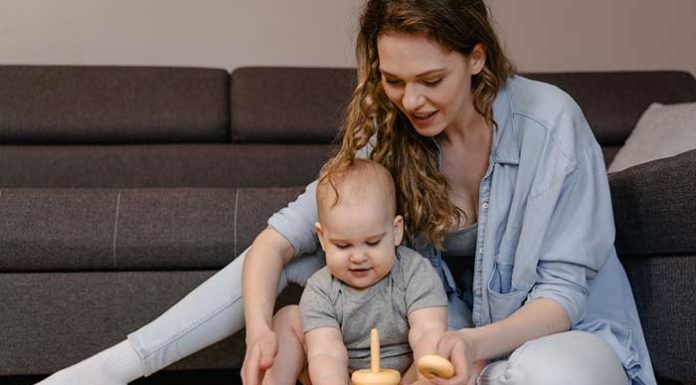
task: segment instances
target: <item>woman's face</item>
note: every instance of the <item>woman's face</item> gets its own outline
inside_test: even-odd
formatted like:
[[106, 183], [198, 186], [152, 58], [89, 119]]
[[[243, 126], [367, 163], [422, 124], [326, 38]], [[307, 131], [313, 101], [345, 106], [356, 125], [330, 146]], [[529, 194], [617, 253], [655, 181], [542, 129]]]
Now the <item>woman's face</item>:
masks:
[[477, 46], [468, 57], [456, 51], [447, 49], [426, 36], [398, 33], [386, 33], [378, 36], [377, 45], [383, 87], [387, 96], [408, 118], [417, 132], [421, 135], [429, 137], [437, 136], [447, 129], [465, 127], [475, 114], [471, 89], [471, 77], [479, 72], [483, 66], [484, 58], [483, 49]]

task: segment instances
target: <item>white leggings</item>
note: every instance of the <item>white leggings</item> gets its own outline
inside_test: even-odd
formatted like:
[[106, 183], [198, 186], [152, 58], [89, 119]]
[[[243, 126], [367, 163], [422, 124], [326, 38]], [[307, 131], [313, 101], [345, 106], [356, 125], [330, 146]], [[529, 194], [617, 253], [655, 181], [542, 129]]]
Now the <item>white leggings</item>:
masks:
[[[241, 281], [243, 261], [247, 253], [246, 249], [240, 256], [202, 284], [152, 322], [129, 335], [128, 339], [146, 366], [149, 375], [197, 351], [226, 338], [244, 327]], [[630, 383], [616, 355], [604, 341], [588, 333], [571, 331], [527, 342], [510, 355], [507, 360], [494, 362], [486, 367], [477, 378], [477, 385], [547, 384], [581, 385], [588, 384], [625, 385]], [[305, 284], [308, 278], [325, 264], [324, 257], [318, 254], [296, 258], [284, 267], [279, 284], [279, 293], [290, 283]]]

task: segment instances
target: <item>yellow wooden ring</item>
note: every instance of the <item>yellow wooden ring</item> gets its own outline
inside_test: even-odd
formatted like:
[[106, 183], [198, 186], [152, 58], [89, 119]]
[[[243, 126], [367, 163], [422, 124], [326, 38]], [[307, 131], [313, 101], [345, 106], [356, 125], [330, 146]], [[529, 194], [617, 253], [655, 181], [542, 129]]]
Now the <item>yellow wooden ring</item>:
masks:
[[439, 377], [447, 379], [452, 377], [454, 374], [454, 369], [450, 361], [438, 355], [424, 355], [419, 360], [417, 366], [419, 372], [427, 378]]
[[365, 369], [354, 371], [351, 377], [353, 385], [398, 385], [401, 378], [400, 374], [397, 370], [391, 369], [381, 369], [377, 372], [373, 372], [369, 369]]

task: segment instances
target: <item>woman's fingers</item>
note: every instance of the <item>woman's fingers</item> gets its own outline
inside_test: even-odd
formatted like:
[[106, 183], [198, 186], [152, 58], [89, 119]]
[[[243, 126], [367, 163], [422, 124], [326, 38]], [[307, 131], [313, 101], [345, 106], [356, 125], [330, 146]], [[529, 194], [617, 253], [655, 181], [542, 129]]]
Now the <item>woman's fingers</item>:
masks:
[[437, 385], [466, 385], [469, 378], [470, 370], [470, 358], [466, 349], [466, 345], [459, 333], [447, 332], [440, 340], [438, 344], [438, 354], [449, 359], [452, 363], [454, 368], [455, 374], [452, 378], [448, 379], [438, 378], [433, 378], [433, 382]]
[[270, 333], [257, 339], [247, 351], [241, 372], [243, 385], [259, 385], [264, 377], [266, 370], [270, 368], [273, 364], [277, 349], [277, 340], [274, 333]]
[[242, 381], [244, 385], [258, 385], [258, 376], [255, 374], [258, 373], [258, 361], [259, 354], [258, 350], [254, 344], [246, 352], [244, 361], [242, 367], [241, 373]]

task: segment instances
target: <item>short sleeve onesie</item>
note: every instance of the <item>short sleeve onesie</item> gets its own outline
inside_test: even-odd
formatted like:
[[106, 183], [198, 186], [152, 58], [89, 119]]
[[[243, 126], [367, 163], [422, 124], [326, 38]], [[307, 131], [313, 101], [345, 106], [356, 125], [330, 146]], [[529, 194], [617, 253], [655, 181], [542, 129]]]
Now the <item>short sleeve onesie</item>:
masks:
[[380, 335], [382, 367], [396, 369], [403, 373], [412, 362], [412, 354], [408, 339], [408, 314], [413, 311], [428, 307], [447, 306], [447, 298], [440, 279], [429, 261], [416, 252], [400, 245], [396, 251], [396, 258], [391, 273], [369, 288], [362, 290], [352, 288], [332, 276], [327, 266], [316, 272], [308, 281], [300, 302], [300, 309], [304, 332], [323, 327], [334, 327], [341, 330], [349, 358], [349, 372], [370, 367], [370, 329], [377, 328]]

